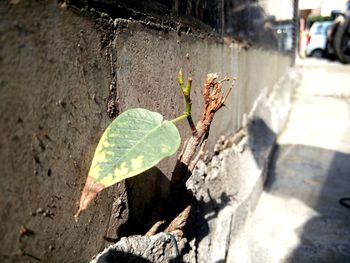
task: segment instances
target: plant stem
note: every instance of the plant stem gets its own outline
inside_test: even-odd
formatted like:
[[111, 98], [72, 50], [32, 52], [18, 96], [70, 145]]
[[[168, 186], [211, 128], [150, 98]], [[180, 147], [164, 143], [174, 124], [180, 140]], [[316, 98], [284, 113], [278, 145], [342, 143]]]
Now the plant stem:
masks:
[[182, 69], [180, 69], [178, 75], [178, 83], [180, 87], [184, 97], [185, 101], [185, 112], [180, 116], [172, 120], [173, 123], [175, 123], [186, 118], [187, 118], [188, 122], [193, 133], [197, 132], [196, 131], [196, 128], [193, 122], [191, 115], [191, 100], [190, 96], [191, 92], [192, 78], [188, 78], [186, 85], [185, 87], [183, 79]]
[[180, 116], [172, 120], [170, 121], [174, 123], [175, 123], [182, 120], [189, 117], [188, 116], [185, 112], [184, 114], [183, 114]]

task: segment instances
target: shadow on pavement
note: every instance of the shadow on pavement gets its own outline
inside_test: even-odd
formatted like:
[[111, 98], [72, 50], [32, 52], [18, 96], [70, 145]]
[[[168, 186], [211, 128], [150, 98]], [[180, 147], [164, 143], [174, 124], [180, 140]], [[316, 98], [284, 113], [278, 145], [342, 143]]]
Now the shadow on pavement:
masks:
[[306, 223], [301, 229], [294, 229], [300, 237], [300, 243], [296, 249], [289, 255], [287, 262], [350, 262], [350, 210], [339, 203], [340, 198], [350, 197], [350, 154], [340, 152], [321, 148], [301, 145], [278, 145], [275, 149], [265, 190], [273, 195], [292, 197], [299, 199], [315, 211], [317, 215], [310, 215], [310, 219]]

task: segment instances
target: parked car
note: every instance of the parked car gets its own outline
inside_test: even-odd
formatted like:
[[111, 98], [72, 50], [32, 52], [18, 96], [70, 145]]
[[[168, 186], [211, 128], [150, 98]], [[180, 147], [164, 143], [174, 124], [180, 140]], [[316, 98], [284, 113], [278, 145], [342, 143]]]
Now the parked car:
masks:
[[332, 24], [332, 21], [320, 21], [318, 22], [314, 22], [312, 25], [308, 34], [307, 40], [306, 53], [307, 56], [312, 57], [321, 58], [325, 56], [327, 51], [327, 34], [328, 30]]
[[350, 1], [348, 1], [345, 9], [343, 12], [333, 11], [331, 15], [335, 17], [332, 26], [328, 35], [328, 45], [327, 50], [329, 54], [334, 55], [343, 63], [350, 63]]

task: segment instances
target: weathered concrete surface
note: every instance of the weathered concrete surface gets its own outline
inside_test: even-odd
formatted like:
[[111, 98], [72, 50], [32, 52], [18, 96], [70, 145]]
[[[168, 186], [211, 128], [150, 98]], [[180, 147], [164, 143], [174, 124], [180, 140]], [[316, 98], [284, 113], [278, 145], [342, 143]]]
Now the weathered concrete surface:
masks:
[[[133, 227], [124, 229], [124, 233], [140, 233], [152, 223], [143, 221], [145, 215], [151, 210], [155, 200], [166, 195], [169, 178], [176, 157], [170, 158], [136, 178], [127, 181], [127, 189], [121, 184], [102, 192], [77, 223], [72, 219], [99, 136], [110, 121], [105, 107], [108, 101], [121, 111], [131, 107], [142, 107], [161, 112], [169, 119], [183, 112], [183, 102], [175, 80], [176, 73], [180, 67], [194, 78], [194, 119], [198, 117], [201, 110], [200, 89], [206, 73], [219, 70], [223, 75], [238, 77], [237, 86], [228, 103], [232, 110], [222, 110], [216, 118], [211, 134], [211, 146], [223, 134], [228, 134], [242, 126], [244, 116], [249, 113], [260, 95], [269, 93], [274, 85], [290, 66], [290, 58], [277, 53], [254, 49], [243, 50], [238, 46], [228, 46], [209, 38], [199, 38], [193, 35], [178, 35], [176, 31], [155, 30], [130, 19], [127, 26], [119, 27], [120, 23], [105, 15], [92, 17], [89, 13], [73, 12], [55, 1], [0, 1], [0, 79], [0, 116], [2, 123], [0, 127], [1, 141], [0, 211], [1, 215], [0, 235], [1, 245], [0, 250], [2, 262], [18, 262], [39, 259], [43, 262], [69, 262], [73, 257], [76, 262], [85, 262], [105, 246], [104, 236], [115, 238], [120, 227], [128, 218]], [[185, 122], [179, 125], [182, 136], [186, 136], [189, 130]], [[35, 234], [20, 236], [21, 226], [28, 228]], [[110, 89], [117, 92], [110, 102]]]
[[111, 245], [94, 258], [91, 263], [120, 262], [126, 263], [131, 262], [149, 263], [154, 262], [179, 262], [179, 251], [184, 248], [185, 239], [180, 240], [176, 240], [175, 236], [168, 233], [160, 233], [149, 237], [145, 236], [133, 236], [130, 238], [125, 237], [115, 244]]
[[350, 262], [350, 210], [340, 205], [339, 200], [350, 195], [350, 67], [338, 64], [314, 60], [307, 60], [299, 64], [303, 78], [302, 85], [296, 91], [290, 118], [286, 128], [279, 138], [270, 170], [266, 191], [262, 196], [244, 238], [240, 239], [235, 245], [232, 262]]
[[[74, 221], [73, 216], [82, 185], [89, 168], [89, 163], [99, 136], [102, 130], [110, 121], [105, 112], [104, 98], [108, 96], [108, 88], [110, 80], [109, 65], [105, 59], [99, 55], [100, 45], [100, 38], [96, 31], [94, 23], [60, 8], [56, 2], [32, 1], [19, 1], [15, 6], [5, 1], [1, 1], [0, 6], [0, 48], [0, 97], [2, 102], [0, 106], [0, 145], [1, 149], [0, 162], [1, 169], [0, 184], [0, 201], [1, 213], [0, 236], [1, 243], [0, 262], [35, 262], [34, 257], [44, 262], [69, 262], [73, 257], [78, 262], [84, 261], [99, 250], [104, 243], [103, 238], [109, 219], [109, 213], [114, 195], [112, 189], [100, 194], [98, 207], [93, 205], [78, 225]], [[33, 231], [33, 235], [19, 237], [22, 225]], [[95, 94], [97, 103], [92, 99]]]

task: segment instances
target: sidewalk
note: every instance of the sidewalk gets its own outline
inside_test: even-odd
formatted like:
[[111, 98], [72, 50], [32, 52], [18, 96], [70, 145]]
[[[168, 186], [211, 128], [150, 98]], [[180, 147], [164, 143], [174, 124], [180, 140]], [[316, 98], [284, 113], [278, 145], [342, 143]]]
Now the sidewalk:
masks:
[[303, 78], [302, 85], [295, 91], [294, 100], [289, 121], [285, 130], [279, 137], [269, 171], [269, 175], [265, 191], [261, 197], [248, 228], [249, 241], [245, 241], [246, 248], [241, 251], [249, 251], [250, 258], [239, 260], [239, 254], [236, 262], [266, 263], [285, 262], [306, 263], [310, 262], [341, 263], [350, 262], [350, 209], [344, 207], [339, 204], [339, 199], [350, 196], [350, 65], [346, 66], [340, 64], [314, 60], [298, 61], [298, 66], [302, 72]]

